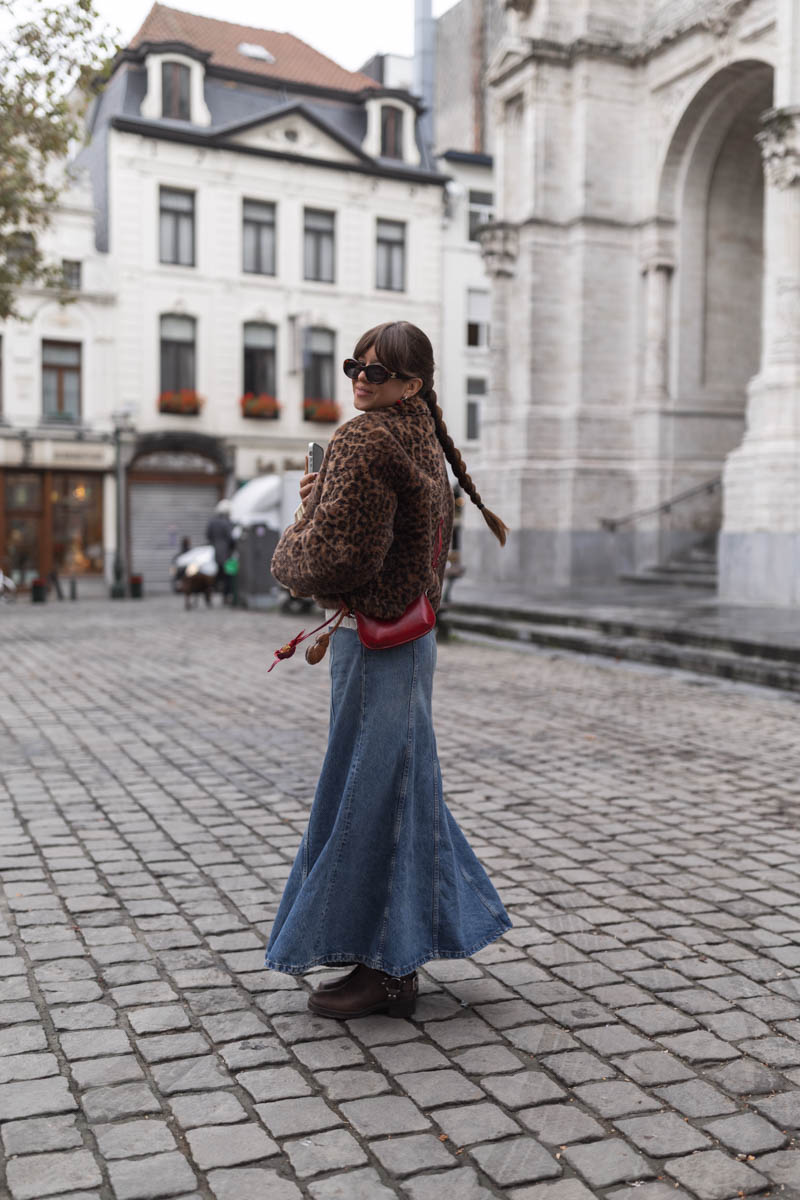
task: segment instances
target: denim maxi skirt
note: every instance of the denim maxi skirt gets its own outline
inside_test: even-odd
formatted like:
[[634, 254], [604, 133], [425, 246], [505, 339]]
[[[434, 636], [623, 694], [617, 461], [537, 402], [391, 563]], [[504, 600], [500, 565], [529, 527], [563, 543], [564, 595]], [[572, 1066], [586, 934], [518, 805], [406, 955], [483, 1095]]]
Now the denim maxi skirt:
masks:
[[353, 629], [340, 628], [330, 641], [331, 701], [329, 741], [308, 824], [286, 885], [266, 951], [267, 968], [299, 975], [318, 965], [358, 962], [398, 977], [433, 959], [468, 957], [512, 927], [499, 896], [445, 804], [432, 721], [432, 688], [437, 646], [434, 633], [400, 647], [377, 651], [366, 650]]

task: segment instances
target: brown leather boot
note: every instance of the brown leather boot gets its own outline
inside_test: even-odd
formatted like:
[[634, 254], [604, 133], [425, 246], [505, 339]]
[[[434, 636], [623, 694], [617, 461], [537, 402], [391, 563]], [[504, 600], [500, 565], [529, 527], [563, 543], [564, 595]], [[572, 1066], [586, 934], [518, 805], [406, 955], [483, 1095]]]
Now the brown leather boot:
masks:
[[313, 992], [308, 1001], [308, 1007], [315, 1015], [340, 1020], [346, 1020], [381, 1013], [394, 1017], [410, 1017], [414, 1012], [417, 994], [417, 972], [398, 978], [362, 965], [349, 979], [340, 986]]
[[320, 984], [314, 989], [312, 994], [338, 989], [353, 980], [356, 975], [362, 968], [362, 964], [356, 964], [353, 970], [343, 976], [339, 976], [331, 980], [326, 981]]

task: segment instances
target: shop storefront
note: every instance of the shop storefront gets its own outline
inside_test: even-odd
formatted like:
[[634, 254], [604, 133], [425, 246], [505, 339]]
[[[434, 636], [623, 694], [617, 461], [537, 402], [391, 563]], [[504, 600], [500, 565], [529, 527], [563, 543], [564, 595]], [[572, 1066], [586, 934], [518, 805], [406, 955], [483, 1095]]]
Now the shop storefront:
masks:
[[53, 572], [63, 577], [102, 576], [104, 565], [103, 542], [103, 472], [73, 469], [47, 470], [3, 468], [0, 472], [0, 567], [21, 587], [27, 587], [36, 578], [47, 578]]

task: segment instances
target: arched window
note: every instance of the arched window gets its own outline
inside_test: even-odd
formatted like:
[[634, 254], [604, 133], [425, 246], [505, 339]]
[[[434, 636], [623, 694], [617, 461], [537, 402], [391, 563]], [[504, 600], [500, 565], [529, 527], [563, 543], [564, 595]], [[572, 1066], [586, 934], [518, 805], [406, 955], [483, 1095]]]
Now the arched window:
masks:
[[244, 394], [276, 396], [276, 326], [267, 323], [249, 322], [244, 325]]
[[195, 391], [195, 357], [196, 321], [192, 317], [169, 314], [160, 316], [160, 392], [165, 393], [179, 392], [185, 389]]
[[403, 159], [403, 110], [393, 105], [383, 105], [381, 109], [381, 156], [390, 158]]
[[173, 62], [163, 62], [162, 67], [162, 117], [187, 121], [191, 120], [190, 87], [190, 68], [184, 64]]

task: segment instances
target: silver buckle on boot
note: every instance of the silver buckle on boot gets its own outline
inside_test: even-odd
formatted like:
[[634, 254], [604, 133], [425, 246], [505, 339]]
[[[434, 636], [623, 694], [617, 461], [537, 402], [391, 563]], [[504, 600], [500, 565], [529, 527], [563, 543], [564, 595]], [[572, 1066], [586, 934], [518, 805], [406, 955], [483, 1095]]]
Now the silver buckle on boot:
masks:
[[384, 986], [390, 1000], [395, 1000], [401, 994], [403, 986], [403, 982], [400, 978], [386, 976], [383, 981]]

